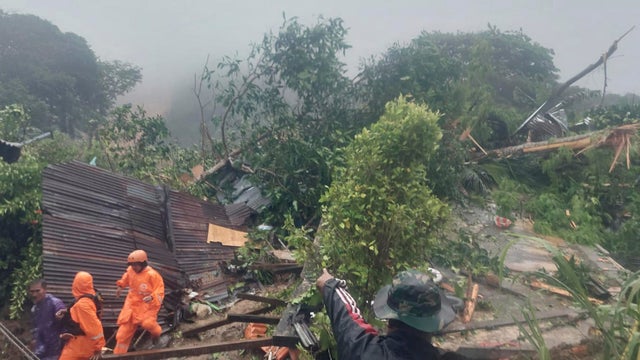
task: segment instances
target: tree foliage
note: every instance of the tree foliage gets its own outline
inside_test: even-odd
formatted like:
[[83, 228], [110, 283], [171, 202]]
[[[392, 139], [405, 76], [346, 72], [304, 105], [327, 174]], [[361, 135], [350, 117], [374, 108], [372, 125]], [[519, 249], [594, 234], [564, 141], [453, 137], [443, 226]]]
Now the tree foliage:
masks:
[[353, 284], [357, 294], [370, 298], [374, 292], [396, 272], [412, 266], [423, 266], [429, 256], [429, 250], [436, 241], [435, 231], [446, 217], [448, 207], [434, 196], [427, 184], [426, 166], [432, 158], [442, 134], [436, 123], [440, 115], [423, 106], [408, 102], [405, 98], [401, 97], [386, 106], [386, 113], [369, 129], [363, 130], [345, 150], [344, 166], [338, 169], [334, 180], [324, 199], [323, 226], [318, 235], [321, 241], [323, 255], [328, 258], [336, 272]]
[[216, 94], [216, 102], [225, 110], [212, 120], [220, 129], [222, 147], [211, 146], [213, 150], [222, 148], [222, 154], [213, 153], [224, 160], [235, 147], [243, 149], [241, 161], [249, 164], [253, 171], [254, 181], [263, 188], [272, 201], [267, 217], [274, 224], [282, 224], [286, 213], [292, 213], [297, 224], [305, 224], [311, 221], [318, 221], [319, 197], [330, 181], [329, 166], [334, 149], [344, 144], [349, 134], [355, 131], [349, 122], [350, 106], [349, 90], [351, 85], [340, 57], [349, 47], [344, 40], [346, 32], [341, 19], [321, 19], [314, 26], [304, 26], [294, 18], [285, 20], [278, 32], [266, 34], [260, 43], [254, 45], [247, 59], [224, 58], [216, 70], [206, 71], [204, 75]]
[[90, 120], [103, 116], [113, 104], [116, 97], [130, 90], [141, 79], [140, 68], [119, 61], [105, 62], [98, 60], [84, 38], [73, 33], [62, 33], [58, 27], [45, 20], [32, 15], [8, 14], [0, 11], [0, 91], [0, 105], [21, 104], [26, 108], [31, 117], [31, 125], [42, 130], [58, 130], [73, 135], [76, 130], [87, 131]]
[[522, 32], [504, 32], [490, 26], [486, 31], [470, 33], [455, 33], [424, 32], [406, 44], [394, 44], [379, 59], [373, 58], [366, 62], [358, 80], [358, 96], [367, 106], [360, 121], [365, 125], [380, 114], [385, 103], [401, 94], [413, 97], [415, 101], [428, 103], [430, 107], [443, 112], [439, 122], [444, 134], [444, 139], [436, 154], [438, 161], [431, 162], [430, 183], [437, 196], [455, 199], [461, 197], [456, 187], [451, 184], [463, 185], [471, 173], [464, 166], [467, 143], [461, 143], [457, 136], [468, 128], [476, 139], [487, 148], [508, 144], [511, 130], [516, 128], [550, 91], [557, 77], [552, 57], [553, 51], [545, 48], [534, 42]]
[[[67, 137], [61, 134], [56, 134], [56, 138], [43, 140], [22, 148], [20, 158], [12, 165], [0, 160], [0, 302], [7, 303], [11, 297], [10, 317], [15, 318], [22, 314], [22, 305], [27, 296], [25, 284], [41, 275], [41, 223], [42, 219], [41, 202], [41, 171], [50, 163], [72, 160], [79, 155], [79, 147]], [[28, 121], [27, 115], [20, 106], [10, 106], [0, 111], [0, 139], [8, 139], [18, 142], [25, 140], [22, 129]]]
[[162, 117], [157, 115], [150, 117], [142, 107], [133, 108], [130, 104], [114, 109], [106, 121], [97, 131], [97, 138], [98, 148], [93, 150], [96, 154], [96, 163], [113, 171], [119, 173], [156, 184], [167, 184], [178, 190], [188, 190], [191, 182], [191, 169], [198, 161], [197, 153], [193, 150], [181, 148], [171, 141], [170, 134]]
[[[509, 113], [514, 110], [522, 116], [539, 105], [538, 100], [548, 94], [557, 77], [557, 70], [553, 63], [553, 51], [542, 47], [522, 32], [503, 32], [490, 25], [487, 31], [468, 33], [455, 33], [424, 32], [406, 45], [395, 44], [378, 60], [371, 60], [364, 67], [361, 84], [373, 110], [380, 109], [383, 104], [401, 94], [410, 94], [417, 100], [429, 103], [432, 108], [442, 111], [448, 120], [461, 118], [471, 125], [478, 127], [473, 121], [488, 122], [490, 114], [511, 121], [515, 121]], [[508, 123], [512, 127], [518, 124]]]
[[605, 107], [597, 107], [592, 109], [586, 113], [586, 117], [590, 118], [589, 125], [591, 129], [596, 130], [628, 124], [637, 122], [640, 118], [640, 103], [637, 99], [636, 102], [624, 102]]
[[[0, 216], [4, 225], [0, 231], [0, 299], [6, 301], [11, 290], [10, 281], [12, 272], [25, 260], [25, 251], [31, 243], [37, 241], [40, 231], [40, 214], [41, 190], [40, 190], [42, 166], [32, 154], [24, 153], [18, 162], [11, 164], [0, 162]], [[20, 282], [16, 285], [21, 286]]]

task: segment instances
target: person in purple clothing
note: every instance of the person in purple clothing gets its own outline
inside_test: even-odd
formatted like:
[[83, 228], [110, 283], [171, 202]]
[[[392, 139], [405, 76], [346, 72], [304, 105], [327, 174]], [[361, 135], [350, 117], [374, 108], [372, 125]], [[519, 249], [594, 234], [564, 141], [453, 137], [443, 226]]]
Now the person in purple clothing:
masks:
[[31, 310], [33, 327], [32, 332], [33, 339], [32, 341], [34, 353], [42, 360], [57, 360], [60, 355], [62, 347], [60, 336], [63, 326], [61, 321], [55, 317], [60, 310], [65, 310], [66, 306], [61, 300], [47, 293], [47, 282], [43, 279], [37, 279], [30, 283], [29, 288], [29, 295], [34, 304]]

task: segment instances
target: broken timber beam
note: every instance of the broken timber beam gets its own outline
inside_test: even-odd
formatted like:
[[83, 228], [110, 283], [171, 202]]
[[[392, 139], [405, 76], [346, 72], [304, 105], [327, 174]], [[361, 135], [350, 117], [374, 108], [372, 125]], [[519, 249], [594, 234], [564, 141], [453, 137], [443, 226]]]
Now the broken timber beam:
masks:
[[275, 338], [264, 338], [248, 340], [241, 340], [208, 345], [181, 347], [166, 349], [148, 350], [131, 352], [124, 354], [111, 354], [103, 355], [101, 359], [118, 360], [151, 360], [172, 358], [177, 357], [201, 355], [228, 351], [248, 349], [274, 345], [279, 346], [286, 346], [286, 345], [277, 344]]
[[[525, 143], [520, 145], [491, 150], [488, 150], [486, 156], [492, 157], [505, 158], [522, 155], [527, 153], [542, 152], [556, 150], [562, 147], [566, 147], [572, 149], [583, 149], [589, 147], [592, 143], [593, 134], [586, 134], [569, 137], [552, 139], [547, 141]], [[484, 154], [478, 154], [480, 158], [485, 157]]]
[[[530, 287], [537, 289], [542, 289], [561, 296], [569, 298], [573, 298], [570, 292], [564, 289], [557, 287], [535, 280], [530, 282]], [[600, 305], [605, 303], [601, 300], [590, 297], [588, 297], [589, 301], [594, 304]]]
[[227, 317], [231, 322], [255, 323], [268, 324], [275, 325], [279, 323], [281, 317], [272, 317], [255, 315], [239, 314], [228, 314]]
[[[194, 328], [183, 330], [182, 333], [183, 336], [190, 336], [215, 328], [229, 324], [235, 322], [228, 314], [225, 318]], [[235, 314], [235, 316], [248, 315], [252, 315], [264, 313], [270, 311], [274, 309], [273, 304], [268, 306], [264, 307], [251, 311], [244, 314]]]
[[469, 283], [466, 295], [464, 311], [463, 310], [462, 322], [466, 323], [470, 322], [474, 312], [477, 301], [479, 289], [479, 285], [472, 282], [470, 275], [469, 277]]
[[640, 124], [634, 123], [623, 125], [613, 128], [597, 131], [591, 133], [567, 137], [550, 139], [546, 141], [532, 142], [514, 146], [491, 150], [487, 150], [487, 155], [477, 153], [474, 158], [479, 159], [486, 157], [507, 158], [530, 153], [552, 151], [563, 147], [578, 150], [578, 154], [590, 148], [606, 145], [618, 148], [622, 145], [627, 145], [629, 137], [636, 135], [640, 128]]
[[[457, 332], [468, 331], [483, 329], [494, 329], [500, 327], [516, 325], [525, 321], [521, 314], [514, 319], [503, 319], [474, 322], [466, 324], [459, 323], [455, 323], [441, 330], [439, 334], [445, 334]], [[543, 320], [548, 320], [556, 318], [572, 317], [580, 315], [580, 313], [571, 309], [562, 309], [560, 310], [555, 310], [540, 312], [536, 312], [535, 317], [538, 321]]]
[[249, 300], [269, 304], [276, 307], [279, 306], [284, 306], [288, 304], [284, 301], [279, 299], [274, 298], [264, 297], [256, 295], [244, 293], [240, 293], [236, 295], [237, 298], [245, 300]]

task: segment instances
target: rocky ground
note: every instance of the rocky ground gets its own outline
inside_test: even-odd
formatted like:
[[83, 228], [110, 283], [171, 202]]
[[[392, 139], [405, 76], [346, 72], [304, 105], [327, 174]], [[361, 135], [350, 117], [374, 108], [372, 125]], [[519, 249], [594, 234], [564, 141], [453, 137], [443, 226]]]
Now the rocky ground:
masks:
[[[469, 234], [494, 256], [501, 256], [505, 250], [504, 264], [509, 272], [499, 287], [481, 279], [476, 279], [480, 288], [479, 304], [484, 304], [476, 310], [469, 324], [454, 323], [447, 328], [453, 330], [469, 327], [476, 330], [455, 332], [444, 336], [441, 345], [469, 355], [473, 354], [487, 356], [486, 358], [528, 358], [536, 354], [534, 347], [523, 339], [520, 330], [513, 320], [522, 317], [523, 309], [531, 309], [539, 320], [538, 324], [546, 347], [551, 350], [553, 359], [601, 359], [601, 344], [592, 321], [584, 317], [581, 309], [576, 307], [570, 298], [553, 294], [547, 291], [532, 288], [529, 281], [531, 272], [542, 271], [552, 274], [557, 270], [547, 246], [556, 249], [567, 257], [573, 256], [580, 262], [586, 265], [614, 296], [620, 291], [621, 277], [626, 271], [610, 257], [605, 249], [568, 244], [559, 238], [544, 236], [534, 233], [532, 221], [525, 219], [518, 219], [507, 229], [498, 228], [494, 222], [495, 215], [492, 206], [484, 208], [458, 208], [454, 211], [459, 227]], [[500, 325], [493, 329], [492, 324]]]

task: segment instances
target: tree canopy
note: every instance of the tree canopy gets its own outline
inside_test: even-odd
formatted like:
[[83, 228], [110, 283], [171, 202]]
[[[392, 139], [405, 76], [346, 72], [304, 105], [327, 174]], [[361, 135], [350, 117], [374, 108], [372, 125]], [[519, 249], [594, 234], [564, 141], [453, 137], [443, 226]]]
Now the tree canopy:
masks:
[[350, 47], [345, 41], [346, 30], [341, 19], [320, 19], [313, 26], [304, 26], [294, 18], [285, 20], [278, 32], [265, 34], [261, 42], [253, 46], [251, 54], [245, 59], [226, 58], [213, 70], [205, 69], [203, 77], [214, 91], [215, 103], [225, 110], [212, 118], [213, 124], [219, 128], [220, 140], [212, 142], [212, 156], [225, 160], [233, 150], [240, 148], [242, 153], [234, 160], [247, 164], [253, 171], [252, 176], [272, 200], [271, 209], [268, 213], [269, 222], [282, 225], [286, 214], [291, 213], [298, 225], [319, 221], [319, 198], [330, 181], [329, 165], [334, 150], [347, 142], [349, 130], [353, 134], [355, 130], [351, 123], [351, 84], [340, 56]]
[[0, 106], [15, 104], [22, 104], [30, 115], [31, 125], [43, 131], [56, 129], [72, 135], [76, 130], [87, 131], [89, 127], [89, 122], [105, 115], [114, 102], [116, 97], [132, 89], [141, 78], [140, 68], [119, 61], [105, 62], [98, 60], [84, 38], [74, 33], [62, 33], [57, 26], [36, 16], [4, 13], [0, 10], [0, 62]]
[[410, 95], [444, 113], [443, 122], [458, 120], [466, 127], [472, 127], [477, 137], [485, 143], [508, 137], [510, 129], [517, 127], [531, 111], [540, 105], [539, 101], [547, 96], [555, 85], [558, 77], [553, 61], [553, 50], [542, 47], [522, 32], [502, 31], [491, 26], [485, 31], [469, 33], [455, 33], [424, 32], [405, 45], [395, 44], [378, 59], [370, 59], [365, 65], [359, 82], [372, 111], [379, 114], [384, 104], [400, 94]]

